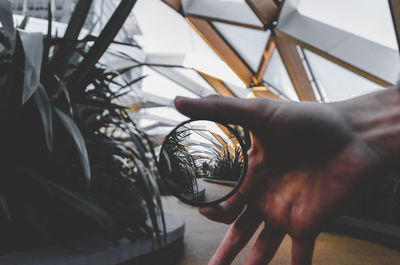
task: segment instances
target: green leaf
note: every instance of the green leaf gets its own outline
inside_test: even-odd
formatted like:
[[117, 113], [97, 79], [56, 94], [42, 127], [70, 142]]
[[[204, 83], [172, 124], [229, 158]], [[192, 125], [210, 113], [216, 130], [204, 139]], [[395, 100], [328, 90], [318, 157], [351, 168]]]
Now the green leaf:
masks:
[[[69, 21], [68, 26], [64, 35], [64, 39], [69, 39], [74, 40], [78, 39], [80, 33], [83, 27], [86, 20], [92, 4], [93, 0], [80, 0], [76, 5], [74, 10]], [[75, 52], [75, 45], [72, 43], [65, 43], [60, 46], [56, 53], [52, 62], [52, 66], [54, 67], [54, 72], [61, 77], [63, 77], [68, 68], [72, 56]]]
[[68, 26], [65, 33], [64, 38], [71, 39], [77, 39], [83, 27], [86, 20], [92, 4], [93, 0], [79, 0], [79, 2], [77, 3], [69, 21]]
[[18, 25], [18, 29], [23, 29], [24, 31], [29, 21], [29, 16], [25, 16], [23, 20], [19, 26]]
[[101, 227], [108, 235], [112, 239], [115, 241], [119, 238], [120, 234], [120, 230], [118, 226], [110, 215], [104, 210], [83, 196], [80, 195], [63, 187], [52, 181], [47, 178], [30, 173], [29, 175], [40, 184], [46, 188], [52, 191], [52, 194], [69, 206], [81, 214], [86, 216]]
[[40, 78], [40, 74], [42, 62], [43, 46], [43, 37], [41, 33], [29, 33], [22, 30], [18, 30], [18, 32], [23, 48], [25, 55], [24, 83], [23, 89], [22, 104], [24, 104], [33, 94], [39, 86]]
[[52, 7], [52, 1], [50, 0], [48, 2], [48, 24], [47, 33], [45, 41], [44, 51], [43, 54], [43, 62], [46, 66], [49, 60], [50, 53], [50, 49], [51, 45], [50, 44], [52, 37], [52, 24], [53, 20]]
[[74, 121], [66, 114], [58, 108], [54, 107], [54, 109], [56, 113], [73, 139], [79, 154], [81, 163], [84, 173], [87, 185], [89, 187], [91, 178], [90, 167], [87, 150], [86, 147], [84, 139], [78, 127]]
[[[97, 37], [92, 35], [88, 35], [82, 39], [68, 39], [63, 37], [61, 38], [52, 38], [50, 44], [50, 46], [65, 44], [66, 43], [75, 45], [83, 43], [93, 42], [97, 40], [99, 38]], [[131, 47], [139, 47], [139, 46], [134, 44], [116, 41], [113, 41], [112, 44], [118, 44]]]
[[68, 105], [69, 107], [69, 113], [72, 117], [74, 115], [70, 97], [67, 89], [64, 82], [54, 74], [50, 74], [50, 77], [55, 79], [54, 80], [56, 81], [59, 86], [58, 90], [56, 94], [52, 96], [54, 100], [54, 98], [58, 98], [62, 95], [63, 95], [66, 102], [64, 103]]
[[[153, 189], [154, 192], [153, 192], [157, 207], [159, 210], [160, 211], [159, 214], [160, 215], [163, 228], [164, 233], [165, 231], [166, 231], [166, 226], [165, 217], [162, 204], [161, 198], [160, 194], [161, 195], [158, 184], [155, 178], [156, 177], [151, 174], [148, 174], [149, 182], [152, 185]], [[165, 232], [164, 234], [164, 242], [166, 239], [167, 235]]]
[[141, 160], [145, 166], [149, 168], [150, 166], [149, 162], [147, 159], [146, 154], [146, 150], [144, 145], [140, 138], [134, 133], [133, 132], [129, 132], [130, 135], [132, 140], [135, 145], [137, 150], [138, 150], [139, 154], [140, 154]]
[[[148, 76], [149, 75], [145, 75], [140, 77], [139, 77], [131, 81], [124, 85], [119, 88], [119, 91], [121, 91], [121, 90], [131, 86], [132, 85], [142, 80]], [[117, 93], [112, 97], [115, 98], [119, 98], [131, 92], [132, 90], [133, 89], [129, 89], [126, 91]]]
[[[161, 239], [160, 234], [161, 234], [157, 216], [156, 207], [155, 201], [157, 200], [154, 198], [154, 190], [150, 181], [148, 180], [147, 175], [139, 162], [135, 158], [133, 161], [137, 169], [138, 183], [141, 185], [142, 189], [142, 194], [146, 203], [147, 209], [149, 213], [151, 222], [154, 230], [156, 234], [159, 245], [161, 246]], [[159, 194], [157, 195], [155, 196], [159, 196]]]
[[0, 31], [0, 44], [4, 46], [7, 50], [10, 50], [11, 48], [11, 44], [7, 36]]
[[76, 105], [77, 104], [81, 104], [84, 105], [101, 107], [106, 108], [110, 110], [117, 109], [124, 110], [122, 109], [127, 109], [127, 107], [112, 103], [109, 101], [108, 101], [101, 99], [80, 98], [79, 98], [75, 100]]
[[38, 109], [40, 113], [43, 125], [43, 127], [45, 135], [46, 144], [50, 154], [52, 153], [53, 147], [53, 130], [52, 111], [50, 101], [46, 92], [42, 85], [40, 84], [36, 92], [34, 93], [33, 98]]
[[125, 22], [127, 18], [130, 14], [137, 0], [125, 0], [121, 1], [119, 5], [102, 31], [100, 35], [88, 52], [83, 61], [79, 64], [77, 69], [74, 74], [71, 78], [71, 83], [67, 86], [73, 90], [78, 90], [82, 89], [81, 85], [83, 84], [85, 79], [92, 70], [103, 55], [118, 33]]
[[0, 0], [0, 21], [5, 32], [11, 40], [14, 39], [15, 35], [15, 30], [13, 21], [11, 3], [7, 0]]
[[6, 200], [2, 194], [0, 192], [0, 219], [2, 219], [9, 220], [11, 217], [8, 207], [7, 201]]

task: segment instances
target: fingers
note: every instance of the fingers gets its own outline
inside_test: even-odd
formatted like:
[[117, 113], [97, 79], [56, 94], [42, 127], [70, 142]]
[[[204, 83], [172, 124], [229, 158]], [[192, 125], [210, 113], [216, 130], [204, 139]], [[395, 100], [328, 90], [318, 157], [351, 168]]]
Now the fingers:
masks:
[[269, 226], [271, 225], [266, 225], [263, 230], [260, 234], [255, 244], [246, 260], [244, 264], [247, 265], [266, 265], [271, 261], [274, 256], [284, 237], [285, 233], [284, 231], [275, 227]]
[[175, 106], [180, 112], [194, 119], [203, 119], [210, 120], [222, 123], [227, 123], [238, 124], [250, 129], [256, 126], [260, 121], [260, 119], [268, 110], [264, 108], [268, 104], [274, 105], [276, 103], [272, 100], [264, 99], [241, 99], [216, 96], [212, 96], [201, 99], [193, 99], [178, 97], [175, 100]]
[[312, 263], [312, 259], [315, 243], [316, 238], [314, 237], [310, 237], [312, 238], [299, 240], [300, 239], [292, 239], [292, 265], [311, 265]]
[[210, 265], [225, 265], [229, 264], [233, 261], [236, 256], [243, 248], [248, 242], [257, 229], [260, 224], [262, 220], [258, 213], [254, 211], [247, 208], [239, 217], [234, 223], [228, 231], [223, 240], [209, 264]]
[[231, 224], [242, 212], [245, 206], [245, 200], [239, 192], [236, 192], [232, 197], [221, 203], [216, 206], [199, 208], [199, 212], [206, 217], [214, 221], [227, 224]]

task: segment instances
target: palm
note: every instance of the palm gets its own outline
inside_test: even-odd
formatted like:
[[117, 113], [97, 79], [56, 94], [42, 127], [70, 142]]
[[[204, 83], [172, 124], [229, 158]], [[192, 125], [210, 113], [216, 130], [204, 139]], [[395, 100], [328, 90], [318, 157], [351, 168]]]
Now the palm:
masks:
[[330, 108], [320, 107], [318, 112], [310, 105], [291, 103], [282, 106], [271, 116], [267, 116], [263, 122], [253, 130], [253, 146], [249, 156], [249, 173], [242, 189], [252, 191], [246, 194], [248, 204], [260, 211], [272, 224], [282, 227], [292, 236], [302, 236], [313, 232], [328, 219], [344, 210], [349, 201], [356, 199], [355, 186], [359, 192], [361, 186], [357, 183], [369, 173], [377, 157], [346, 128], [347, 124], [333, 113]]
[[251, 130], [253, 137], [253, 145], [249, 154], [249, 165], [247, 175], [239, 192], [218, 206], [199, 209], [202, 214], [215, 221], [233, 224], [209, 264], [216, 265], [230, 264], [239, 252], [244, 247], [261, 224], [265, 225], [245, 263], [249, 265], [268, 264], [286, 233], [292, 237], [292, 265], [309, 265], [311, 262], [315, 239], [324, 223], [332, 218], [341, 214], [355, 201], [370, 184], [373, 177], [382, 167], [380, 159], [356, 133], [341, 104], [293, 103], [285, 103], [269, 100], [243, 100], [212, 97], [205, 100], [178, 100], [174, 102], [180, 111], [194, 119], [210, 119], [218, 122], [239, 124]]

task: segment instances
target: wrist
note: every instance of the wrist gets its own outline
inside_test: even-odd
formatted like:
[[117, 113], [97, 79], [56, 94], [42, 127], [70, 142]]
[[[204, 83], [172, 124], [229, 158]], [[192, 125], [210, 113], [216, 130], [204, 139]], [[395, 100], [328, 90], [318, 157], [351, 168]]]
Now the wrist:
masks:
[[344, 102], [341, 104], [351, 127], [355, 133], [356, 137], [358, 137], [380, 157], [384, 163], [388, 165], [392, 170], [400, 170], [400, 91], [398, 87], [394, 87]]

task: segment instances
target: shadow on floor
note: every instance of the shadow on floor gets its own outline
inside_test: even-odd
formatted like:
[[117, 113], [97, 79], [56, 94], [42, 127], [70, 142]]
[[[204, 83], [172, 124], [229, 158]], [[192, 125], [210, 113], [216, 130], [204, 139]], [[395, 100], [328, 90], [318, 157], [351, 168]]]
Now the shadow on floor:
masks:
[[[377, 244], [345, 236], [326, 233], [322, 233], [318, 238], [314, 258], [314, 264], [333, 265], [391, 265], [400, 264], [400, 252], [385, 247]], [[183, 257], [177, 265], [206, 265], [221, 241], [228, 228], [227, 225], [215, 223], [206, 219], [199, 214], [196, 208], [180, 203], [176, 198], [168, 196], [163, 201], [165, 210], [178, 216], [184, 219], [186, 224], [186, 228], [184, 240], [185, 250]], [[290, 264], [290, 249], [291, 245], [290, 238], [286, 237], [270, 265], [285, 265]], [[256, 239], [258, 232], [232, 264], [235, 265], [243, 264], [244, 261]]]

